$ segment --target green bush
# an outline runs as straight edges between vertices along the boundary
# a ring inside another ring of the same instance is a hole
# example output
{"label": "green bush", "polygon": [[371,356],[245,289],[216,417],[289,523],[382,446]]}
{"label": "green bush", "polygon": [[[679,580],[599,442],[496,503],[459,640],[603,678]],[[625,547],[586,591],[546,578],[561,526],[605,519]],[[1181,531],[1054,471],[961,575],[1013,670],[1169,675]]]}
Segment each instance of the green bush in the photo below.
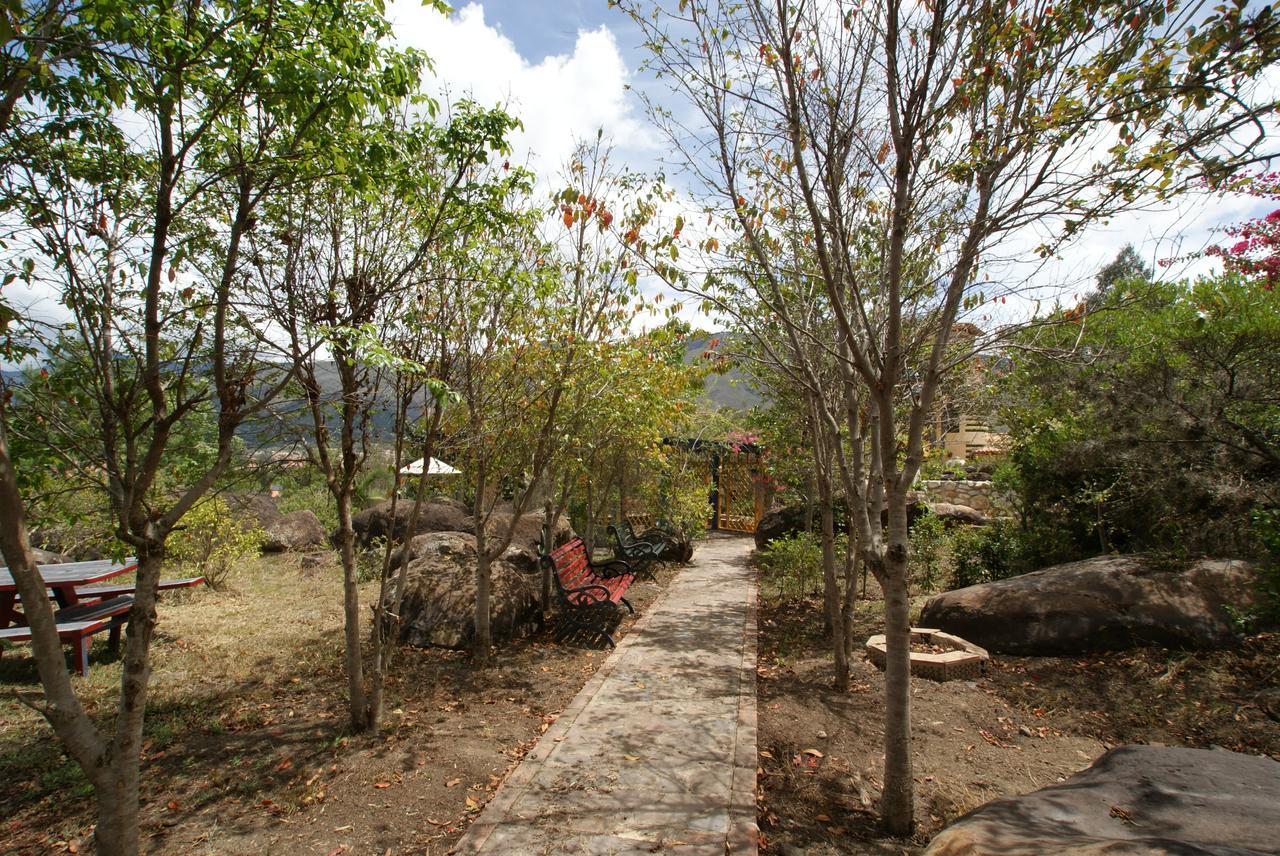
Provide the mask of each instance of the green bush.
{"label": "green bush", "polygon": [[1251,515],[1255,536],[1262,545],[1266,553],[1262,561],[1260,576],[1258,583],[1259,605],[1251,614],[1243,617],[1246,631],[1263,627],[1280,627],[1280,509],[1255,509]]}
{"label": "green bush", "polygon": [[1008,578],[1026,571],[1025,558],[1027,549],[1021,532],[1013,521],[998,519],[983,527],[967,527],[958,531],[953,538],[953,566],[951,588],[961,588],[979,583]]}
{"label": "green bush", "polygon": [[168,557],[181,567],[204,576],[207,584],[217,590],[224,587],[232,569],[238,564],[256,557],[266,536],[262,529],[255,524],[247,527],[235,517],[225,501],[218,496],[198,504],[183,517],[181,528],[175,530],[168,542]]}
{"label": "green bush", "polygon": [[925,513],[917,519],[911,529],[910,538],[909,570],[912,583],[928,591],[933,590],[943,579],[942,572],[951,552],[951,538],[942,520],[931,513]]}
{"label": "green bush", "polygon": [[[765,587],[776,586],[778,598],[801,595],[822,588],[822,554],[821,537],[813,533],[802,532],[794,535],[776,539],[758,553],[758,562],[764,573]],[[843,544],[837,544],[837,555],[843,556]]]}

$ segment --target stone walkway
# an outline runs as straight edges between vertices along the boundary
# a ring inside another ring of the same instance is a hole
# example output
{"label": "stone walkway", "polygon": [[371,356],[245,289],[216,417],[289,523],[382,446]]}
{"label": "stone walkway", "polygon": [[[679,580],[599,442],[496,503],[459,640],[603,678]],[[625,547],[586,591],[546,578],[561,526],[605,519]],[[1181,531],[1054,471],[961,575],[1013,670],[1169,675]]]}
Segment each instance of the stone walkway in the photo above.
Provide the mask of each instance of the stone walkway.
{"label": "stone walkway", "polygon": [[756,753],[756,585],[747,557],[753,545],[749,538],[714,535],[700,544],[694,559],[634,626],[594,676],[499,789],[454,851],[460,854],[592,854],[756,854],[757,845],[755,817]]}

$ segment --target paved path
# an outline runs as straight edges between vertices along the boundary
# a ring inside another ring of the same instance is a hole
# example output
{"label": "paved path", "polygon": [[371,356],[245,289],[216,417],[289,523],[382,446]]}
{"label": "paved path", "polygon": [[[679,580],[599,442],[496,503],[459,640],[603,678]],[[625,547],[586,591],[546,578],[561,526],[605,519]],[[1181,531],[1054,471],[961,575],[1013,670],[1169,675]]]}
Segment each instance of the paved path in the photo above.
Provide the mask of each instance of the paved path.
{"label": "paved path", "polygon": [[752,546],[750,538],[713,535],[699,546],[693,563],[686,567],[632,629],[580,693],[503,784],[455,850],[460,854],[592,854],[755,854],[756,687],[756,580],[746,560]]}

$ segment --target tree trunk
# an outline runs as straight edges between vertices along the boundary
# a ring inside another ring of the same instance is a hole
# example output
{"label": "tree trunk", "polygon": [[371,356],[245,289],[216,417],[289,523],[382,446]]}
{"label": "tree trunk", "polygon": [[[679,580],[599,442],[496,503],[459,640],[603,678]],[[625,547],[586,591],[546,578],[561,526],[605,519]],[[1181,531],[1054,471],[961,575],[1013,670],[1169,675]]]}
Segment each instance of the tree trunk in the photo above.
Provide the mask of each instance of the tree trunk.
{"label": "tree trunk", "polygon": [[857,572],[859,553],[855,541],[855,534],[851,529],[846,531],[846,548],[844,562],[844,591],[841,611],[843,622],[845,658],[852,658],[854,647],[854,630],[857,594]]}
{"label": "tree trunk", "polygon": [[[492,644],[490,618],[491,561],[483,546],[484,536],[478,535],[476,582],[475,638],[473,655],[477,665],[482,667],[488,666]],[[477,527],[479,533],[481,528]]]}
{"label": "tree trunk", "polygon": [[895,491],[887,504],[889,545],[883,560],[883,574],[878,575],[884,587],[886,633],[885,780],[881,803],[881,814],[886,831],[892,835],[903,837],[911,835],[914,828],[913,784],[910,717],[910,640],[909,597],[907,581],[907,533],[905,499]]}
{"label": "tree trunk", "polygon": [[349,495],[339,495],[336,502],[339,521],[338,539],[343,571],[345,655],[350,707],[350,724],[353,731],[359,732],[368,729],[369,715],[365,692],[363,670],[363,658],[361,649],[358,577],[351,509],[351,499]]}
{"label": "tree trunk", "polygon": [[103,769],[93,778],[97,805],[97,823],[95,829],[95,845],[100,856],[132,856],[139,852],[139,761],[135,754],[132,764],[124,764],[125,758],[115,758],[109,768]]}
{"label": "tree trunk", "polygon": [[837,575],[834,539],[834,520],[830,480],[824,476],[820,476],[822,541],[825,619],[832,646],[837,691],[846,692],[849,686],[849,663],[845,637],[845,622],[843,616],[840,582]]}
{"label": "tree trunk", "polygon": [[[554,548],[555,506],[553,498],[549,492],[544,504],[543,545],[543,555],[549,555]],[[541,608],[544,619],[550,613],[552,593],[552,572],[548,562],[543,562],[540,555],[541,587]]]}

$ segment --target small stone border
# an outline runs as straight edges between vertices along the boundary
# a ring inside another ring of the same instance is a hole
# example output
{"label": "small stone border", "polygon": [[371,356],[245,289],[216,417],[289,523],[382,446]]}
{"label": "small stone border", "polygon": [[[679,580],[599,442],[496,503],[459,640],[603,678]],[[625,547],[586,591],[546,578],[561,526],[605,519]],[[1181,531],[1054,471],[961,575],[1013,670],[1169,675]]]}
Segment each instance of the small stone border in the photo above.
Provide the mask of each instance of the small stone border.
{"label": "small stone border", "polygon": [[[990,658],[986,650],[961,638],[934,628],[912,628],[910,632],[911,643],[934,645],[952,649],[940,654],[910,653],[910,670],[912,675],[940,681],[967,678],[977,678],[983,673]],[[866,656],[881,670],[885,669],[886,659],[886,638],[884,634],[878,634],[869,638],[865,645]]]}

